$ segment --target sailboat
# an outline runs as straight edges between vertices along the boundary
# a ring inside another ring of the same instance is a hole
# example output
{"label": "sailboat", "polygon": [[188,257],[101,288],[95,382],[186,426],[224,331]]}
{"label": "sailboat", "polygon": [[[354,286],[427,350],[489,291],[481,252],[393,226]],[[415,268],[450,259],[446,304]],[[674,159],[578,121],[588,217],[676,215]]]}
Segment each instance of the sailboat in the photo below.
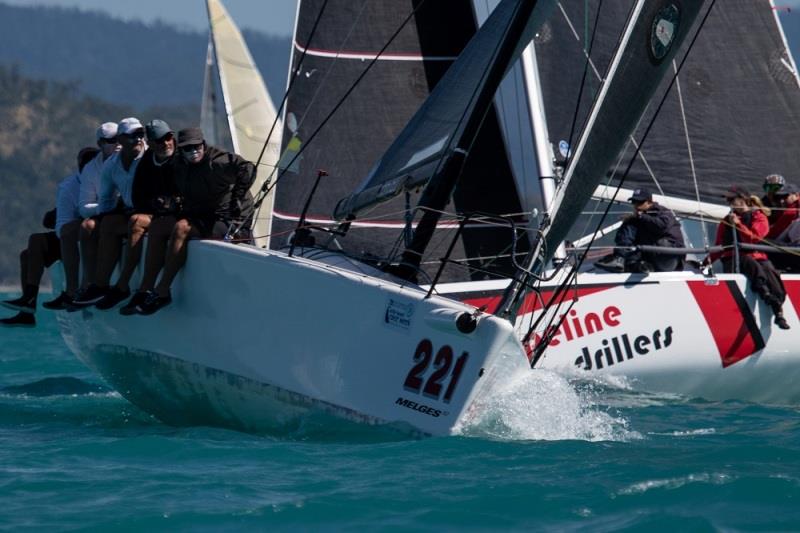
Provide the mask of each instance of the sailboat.
{"label": "sailboat", "polygon": [[[210,28],[201,112],[201,125],[208,141],[214,145],[229,149],[256,164],[257,175],[251,192],[255,197],[259,194],[263,183],[269,180],[276,170],[279,157],[281,124],[262,77],[239,30],[220,0],[206,0]],[[252,229],[256,244],[260,247],[268,247],[272,221],[272,209],[275,195],[271,193],[265,196],[256,213]]]}
{"label": "sailboat", "polygon": [[[173,304],[155,316],[126,317],[90,309],[58,316],[64,336],[76,355],[130,401],[170,424],[218,424],[250,431],[289,425],[309,411],[319,411],[353,421],[407,427],[425,434],[448,434],[477,414],[493,394],[521,372],[531,371],[528,355],[518,339],[512,321],[437,292],[434,282],[428,290],[395,274],[404,271],[367,258],[315,249],[295,241],[287,251],[199,240],[190,244],[190,260],[174,286]],[[342,198],[336,213],[345,220],[341,234],[377,202],[420,189],[420,217],[405,234],[403,257],[418,258],[430,241],[442,208],[446,206],[503,78],[553,10],[553,2],[530,0],[504,0],[499,3],[357,189]],[[592,109],[595,125],[584,132],[580,145],[583,159],[574,159],[572,173],[583,178],[584,203],[640,119],[704,2],[682,2],[679,10],[673,0],[639,1],[628,20],[601,97]],[[644,42],[658,47],[659,55],[653,61],[638,44]],[[616,113],[609,104],[627,98],[627,113]]]}
{"label": "sailboat", "polygon": [[[580,375],[624,377],[632,388],[715,400],[734,399],[771,403],[798,403],[800,395],[793,384],[800,375],[796,343],[800,309],[800,278],[795,273],[782,275],[788,298],[783,308],[793,329],[781,331],[772,322],[772,311],[758,299],[742,274],[683,272],[632,274],[578,273],[567,290],[557,294],[558,283],[541,283],[539,298],[530,297],[519,306],[518,332],[531,349],[536,367],[574,371]],[[717,200],[731,184],[745,185],[757,192],[765,175],[778,171],[793,177],[800,171],[800,155],[786,148],[785,141],[800,132],[800,81],[772,1],[717,1],[688,59],[638,155],[634,153],[641,138],[634,135],[620,161],[624,164],[636,159],[618,192],[620,170],[592,195],[599,202],[626,202],[636,187],[644,186],[661,193],[653,197],[682,219],[688,243],[701,260],[713,239],[713,227],[730,210]],[[539,134],[550,139],[568,139],[577,94],[553,83],[553,71],[581,73],[588,44],[581,44],[574,30],[580,21],[598,24],[597,32],[615,32],[609,28],[627,6],[623,3],[604,3],[602,12],[594,2],[581,13],[578,6],[566,4],[537,41],[542,96],[548,114],[547,129]],[[595,225],[577,224],[574,216],[570,238],[575,243],[590,242]],[[609,51],[596,50],[589,68],[601,71]],[[467,300],[493,309],[500,297]],[[594,211],[603,211],[603,204],[597,203]],[[530,325],[543,318],[533,331]]]}
{"label": "sailboat", "polygon": [[[536,292],[516,302],[511,318],[536,367],[600,377],[605,375],[622,376],[637,389],[713,399],[738,399],[774,403],[796,403],[800,397],[792,385],[799,371],[793,340],[797,329],[798,279],[793,275],[784,276],[788,297],[785,310],[793,330],[781,333],[771,323],[771,312],[757,300],[743,276],[704,274],[688,271],[634,275],[546,273]],[[727,214],[729,208],[714,202],[735,178],[759,185],[764,174],[800,170],[798,154],[785,148],[785,142],[800,126],[800,84],[772,1],[716,3],[685,67],[627,177],[627,188],[599,186],[592,196],[597,200],[627,203],[633,187],[642,185],[683,197],[655,195],[657,201],[673,210],[683,221],[691,245],[704,256],[710,227]],[[522,84],[512,85],[510,93],[526,93],[527,107],[518,108],[499,96],[494,105],[504,144],[490,157],[512,168],[517,179],[515,195],[526,214],[537,208],[554,213],[555,181],[561,181],[562,199],[549,247],[552,251],[566,235],[577,245],[591,241],[594,236],[578,212],[591,187],[574,196],[554,162],[552,145],[558,144],[566,158],[571,150],[570,129],[587,121],[590,102],[600,89],[622,27],[637,2],[558,3],[555,15],[543,26],[523,60]],[[497,249],[484,255],[464,246],[447,257],[466,256],[473,276],[459,283],[436,283],[435,291],[496,313],[510,282],[501,275],[491,281],[480,281],[485,266],[499,256]],[[329,50],[316,50],[316,60],[364,61],[351,53],[338,53],[352,25],[332,20],[330,26],[344,28],[338,40],[326,34]],[[301,167],[294,183],[308,183],[303,192],[311,189],[312,169],[336,159],[343,139],[334,151],[310,154],[305,176]],[[296,52],[311,48],[306,42],[319,6],[300,6],[301,40],[295,39]],[[401,220],[390,226],[382,212],[372,213],[353,222],[374,237],[377,228],[408,226]],[[531,140],[506,162],[525,128],[511,130],[513,114],[530,118]],[[302,94],[313,94],[314,80],[306,78],[300,96],[289,100],[291,111],[301,117],[310,100]],[[533,180],[518,161],[527,151],[536,157]],[[638,142],[634,135],[612,169],[629,160]],[[596,82],[582,94],[578,92],[584,66]],[[376,205],[390,214],[404,211],[401,203]],[[357,128],[358,120],[344,120],[332,129]],[[336,206],[318,194],[319,211]],[[456,232],[458,224],[439,221],[438,227]],[[593,26],[600,44],[588,51]],[[542,183],[541,191],[529,193],[537,177]],[[516,213],[508,204],[492,213]],[[480,19],[484,2],[476,2],[473,9]],[[314,73],[327,73],[325,65],[314,64]],[[331,224],[324,215],[315,217],[316,224]],[[444,211],[456,211],[460,206],[451,204]],[[347,176],[347,169],[337,169],[338,176]],[[563,198],[574,200],[564,210]],[[393,92],[386,100],[402,99]],[[443,57],[429,51],[424,57]],[[768,126],[754,133],[753,126]]]}

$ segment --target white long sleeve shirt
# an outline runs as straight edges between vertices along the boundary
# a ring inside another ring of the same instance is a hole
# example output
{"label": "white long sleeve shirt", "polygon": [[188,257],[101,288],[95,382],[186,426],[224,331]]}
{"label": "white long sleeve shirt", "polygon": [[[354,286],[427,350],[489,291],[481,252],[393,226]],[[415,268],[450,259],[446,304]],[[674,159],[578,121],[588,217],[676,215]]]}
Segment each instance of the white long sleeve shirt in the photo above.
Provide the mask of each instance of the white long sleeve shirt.
{"label": "white long sleeve shirt", "polygon": [[57,235],[61,238],[61,230],[64,225],[71,222],[83,218],[79,209],[80,181],[79,174],[75,173],[63,179],[59,184],[57,189],[56,208],[56,221],[55,230]]}
{"label": "white long sleeve shirt", "polygon": [[143,150],[131,164],[128,170],[124,169],[121,161],[120,152],[115,153],[108,159],[102,169],[100,177],[98,208],[98,213],[104,213],[113,210],[117,204],[118,198],[121,198],[126,207],[133,208],[132,195],[132,187],[136,169],[145,151]]}
{"label": "white long sleeve shirt", "polygon": [[101,152],[87,164],[84,167],[80,174],[79,210],[82,218],[88,218],[98,214],[98,204],[100,175],[105,161]]}

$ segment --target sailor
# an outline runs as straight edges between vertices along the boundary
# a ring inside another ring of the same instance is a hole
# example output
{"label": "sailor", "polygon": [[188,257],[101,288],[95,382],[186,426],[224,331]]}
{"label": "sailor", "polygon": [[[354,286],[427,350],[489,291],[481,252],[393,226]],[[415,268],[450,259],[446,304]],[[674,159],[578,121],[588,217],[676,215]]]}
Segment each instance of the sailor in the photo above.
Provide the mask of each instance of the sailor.
{"label": "sailor", "polygon": [[747,277],[756,293],[773,311],[775,324],[782,329],[790,329],[781,308],[786,298],[786,292],[779,275],[765,253],[757,250],[740,249],[735,250],[730,246],[735,244],[760,243],[769,231],[768,220],[762,209],[756,205],[761,203],[757,196],[752,196],[742,187],[733,187],[726,192],[725,197],[731,207],[731,212],[720,223],[717,230],[715,245],[727,246],[723,251],[711,253],[704,261],[704,265],[709,265],[718,259],[722,260],[723,272],[729,273],[737,271],[735,261],[738,256],[738,270]]}
{"label": "sailor", "polygon": [[[117,281],[95,305],[98,309],[105,310],[112,308],[130,296],[130,280],[141,259],[144,234],[149,233],[152,241],[151,229],[154,215],[163,215],[174,202],[176,191],[173,175],[173,159],[176,147],[174,132],[164,120],[153,119],[144,128],[148,146],[135,170],[131,187],[131,207],[129,211],[126,251],[124,263]],[[145,294],[141,288],[120,312],[124,314],[133,314],[137,305],[144,302]],[[170,231],[175,221],[173,216],[166,221],[156,222],[155,234],[159,236]],[[162,257],[155,270],[156,276],[162,265],[164,252],[150,254],[152,259],[158,256]],[[163,237],[163,248],[167,245]],[[148,288],[152,288],[153,280]]]}
{"label": "sailor", "polygon": [[[63,233],[65,228],[70,225],[74,226],[73,233],[77,236],[77,227],[81,220],[78,206],[80,185],[78,180],[80,172],[97,153],[97,149],[88,146],[79,152],[77,161],[78,171],[63,179],[58,186],[57,199],[57,208],[45,214],[43,225],[52,231],[31,234],[29,238],[27,248],[20,253],[20,271],[22,294],[19,298],[3,301],[1,305],[19,312],[14,317],[0,319],[0,325],[16,327],[32,327],[36,325],[34,314],[36,310],[40,283],[45,268],[49,267],[61,258],[62,245],[58,235]],[[70,251],[74,262],[68,268],[65,261],[65,269],[67,285],[67,294],[63,293],[53,300],[43,304],[46,308],[61,309],[68,303],[70,288],[73,292],[77,288],[78,274],[78,266],[77,237],[70,243],[75,249]]]}
{"label": "sailor", "polygon": [[232,237],[238,239],[250,239],[248,220],[252,220],[253,208],[253,198],[249,190],[255,178],[255,166],[236,154],[206,145],[201,128],[188,128],[178,132],[178,144],[180,156],[175,163],[175,182],[184,201],[170,237],[163,273],[154,291],[150,292],[145,302],[136,308],[140,314],[151,314],[171,303],[171,283],[186,261],[188,240],[194,238],[204,239],[230,237],[231,229],[241,227],[245,229]]}
{"label": "sailor", "polygon": [[[776,194],[781,202],[782,211],[770,228],[767,238],[780,247],[795,247],[800,246],[800,206],[800,190],[794,184],[787,184]],[[800,255],[793,251],[777,251],[768,254],[770,260],[776,268],[782,271],[800,271]]]}
{"label": "sailor", "polygon": [[121,149],[110,157],[103,166],[100,179],[100,189],[98,201],[98,215],[85,222],[82,227],[88,230],[90,225],[94,227],[99,222],[98,228],[99,236],[97,247],[97,270],[95,276],[95,283],[90,285],[73,300],[74,306],[81,307],[98,303],[110,290],[110,278],[122,252],[123,240],[128,233],[128,222],[133,210],[132,195],[133,177],[146,149],[144,125],[134,116],[120,120],[118,127],[118,141]]}
{"label": "sailor", "polygon": [[780,208],[781,201],[778,193],[785,185],[785,178],[779,174],[769,174],[764,179],[762,187],[765,193],[761,199],[762,205],[770,210],[767,214],[770,224],[774,223],[780,215],[780,210],[774,208]]}
{"label": "sailor", "polygon": [[98,232],[94,231],[95,227],[95,220],[91,218],[98,215],[98,202],[101,170],[104,164],[119,148],[117,140],[118,124],[114,122],[107,122],[100,125],[96,131],[96,142],[101,152],[90,162],[85,166],[80,176],[79,209],[81,215],[84,220],[81,226],[79,235],[80,241],[81,258],[80,262],[83,266],[83,274],[81,284],[82,290],[95,281]]}
{"label": "sailor", "polygon": [[682,269],[684,256],[653,252],[641,252],[630,249],[638,245],[650,245],[668,248],[684,248],[684,241],[680,224],[670,210],[654,202],[650,191],[641,188],[635,190],[629,199],[633,208],[633,213],[626,215],[621,226],[617,231],[615,238],[616,247],[613,253],[595,262],[595,266],[611,272],[628,272],[673,271]]}

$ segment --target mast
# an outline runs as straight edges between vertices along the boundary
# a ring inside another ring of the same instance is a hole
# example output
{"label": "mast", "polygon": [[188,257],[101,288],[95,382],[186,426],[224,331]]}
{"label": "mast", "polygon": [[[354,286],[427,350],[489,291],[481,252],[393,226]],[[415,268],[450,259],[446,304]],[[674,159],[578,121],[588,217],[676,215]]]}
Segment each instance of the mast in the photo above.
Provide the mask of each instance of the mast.
{"label": "mast", "polygon": [[490,65],[483,84],[479,88],[479,92],[474,96],[475,102],[472,112],[467,115],[465,124],[439,171],[432,179],[424,191],[419,205],[424,211],[411,242],[403,252],[397,274],[407,279],[413,280],[421,263],[422,256],[431,239],[442,211],[450,200],[473,141],[493,100],[497,88],[504,77],[527,28],[538,0],[523,0],[517,5],[504,34],[498,45],[494,61]]}
{"label": "mast", "polygon": [[[529,116],[533,133],[534,148],[539,176],[539,183],[545,214],[549,213],[555,197],[556,185],[556,176],[552,146],[549,138],[546,115],[534,42],[531,42],[524,51],[521,58],[522,70],[528,97],[528,104]],[[553,257],[560,259],[566,257],[564,246],[561,242]]]}

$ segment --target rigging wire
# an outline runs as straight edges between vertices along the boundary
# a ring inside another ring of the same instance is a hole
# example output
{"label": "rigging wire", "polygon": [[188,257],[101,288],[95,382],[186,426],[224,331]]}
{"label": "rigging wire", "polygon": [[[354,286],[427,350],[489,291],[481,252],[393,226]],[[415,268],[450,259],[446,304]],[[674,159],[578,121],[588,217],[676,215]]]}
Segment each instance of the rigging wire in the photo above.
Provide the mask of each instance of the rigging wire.
{"label": "rigging wire", "polygon": [[272,184],[264,187],[262,187],[261,196],[256,202],[261,202],[285,175],[299,157],[308,147],[320,132],[331,119],[375,64],[419,10],[425,4],[426,0],[420,0],[375,56],[367,65],[328,114],[323,119],[311,134],[298,151],[283,169],[278,169],[279,173]]}
{"label": "rigging wire", "polygon": [[[685,53],[648,124],[634,153],[631,157],[625,170],[596,228],[595,235],[599,232],[618,193],[629,173],[660,112],[664,105],[668,96],[682,69],[717,0],[711,0],[711,3],[687,48]],[[562,314],[554,328],[552,318],[550,319],[539,344],[535,347],[531,362],[531,367],[535,366],[544,354],[545,349],[563,323],[575,302],[573,299],[566,313]],[[556,314],[563,302],[563,289],[567,284],[577,280],[577,274],[594,243],[594,236],[584,251],[567,274],[563,282],[556,288],[551,301],[561,294],[556,310]],[[528,342],[533,331],[529,330],[525,337]],[[545,316],[547,309],[545,307],[539,318]],[[538,317],[535,325],[537,329],[540,321]]]}

